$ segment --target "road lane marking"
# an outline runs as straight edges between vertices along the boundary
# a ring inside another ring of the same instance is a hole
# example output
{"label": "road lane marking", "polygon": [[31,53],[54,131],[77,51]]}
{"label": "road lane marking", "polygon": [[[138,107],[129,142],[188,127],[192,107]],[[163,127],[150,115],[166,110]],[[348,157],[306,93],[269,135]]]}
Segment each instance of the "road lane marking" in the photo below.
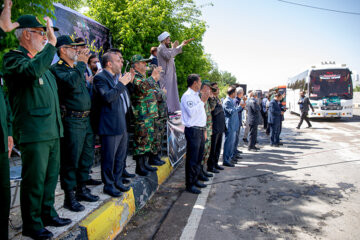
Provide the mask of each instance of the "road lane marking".
{"label": "road lane marking", "polygon": [[202,192],[198,197],[188,220],[187,224],[183,230],[180,240],[192,240],[194,239],[205,207],[207,200],[212,184],[214,177],[213,177],[207,182],[206,182],[208,186],[200,191],[202,191]]}

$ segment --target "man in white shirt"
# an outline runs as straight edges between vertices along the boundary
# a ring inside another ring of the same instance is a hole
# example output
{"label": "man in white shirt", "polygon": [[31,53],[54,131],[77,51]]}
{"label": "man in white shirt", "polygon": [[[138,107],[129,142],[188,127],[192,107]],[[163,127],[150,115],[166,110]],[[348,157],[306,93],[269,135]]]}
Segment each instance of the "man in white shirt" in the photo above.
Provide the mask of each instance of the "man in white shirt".
{"label": "man in white shirt", "polygon": [[186,166],[185,173],[186,171],[186,190],[191,193],[198,194],[202,192],[196,187],[202,188],[206,187],[206,185],[198,181],[198,176],[200,172],[201,163],[203,156],[204,146],[206,138],[206,114],[204,106],[205,102],[209,99],[210,91],[204,92],[200,99],[199,92],[201,85],[201,80],[199,75],[195,74],[190,74],[187,80],[188,90],[183,95],[181,99],[182,122],[185,127],[185,137],[187,141]]}

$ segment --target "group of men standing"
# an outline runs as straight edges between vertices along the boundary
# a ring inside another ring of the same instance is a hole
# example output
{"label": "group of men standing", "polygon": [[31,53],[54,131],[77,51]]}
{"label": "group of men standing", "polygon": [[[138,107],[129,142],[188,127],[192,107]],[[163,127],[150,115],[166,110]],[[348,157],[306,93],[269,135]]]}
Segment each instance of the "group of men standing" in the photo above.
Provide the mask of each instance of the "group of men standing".
{"label": "group of men standing", "polygon": [[[67,35],[63,35],[56,38],[54,32],[59,29],[52,26],[51,20],[46,16],[46,27],[34,16],[30,15],[21,16],[16,23],[10,23],[12,1],[6,0],[4,9],[0,18],[0,28],[8,32],[16,28],[15,33],[20,45],[18,49],[10,51],[3,56],[3,76],[8,89],[9,104],[0,89],[1,127],[1,198],[6,200],[1,212],[1,239],[8,239],[8,224],[10,201],[9,159],[14,142],[12,135],[21,150],[22,166],[22,177],[20,195],[20,200],[23,223],[22,235],[37,239],[48,239],[54,235],[44,227],[49,226],[61,227],[71,223],[71,219],[59,217],[54,207],[55,191],[59,174],[62,188],[65,194],[64,207],[71,211],[78,212],[85,209],[81,201],[94,202],[99,200],[98,196],[92,194],[90,189],[86,187],[90,179],[94,185],[102,183],[89,178],[94,158],[95,133],[100,136],[101,146],[101,171],[104,193],[117,198],[131,187],[123,185],[130,182],[127,178],[136,176],[125,171],[126,159],[129,149],[129,139],[130,123],[134,123],[134,158],[136,162],[136,173],[145,176],[158,169],[150,165],[160,166],[166,163],[160,159],[161,144],[165,133],[168,108],[166,101],[167,92],[159,83],[162,67],[155,67],[150,77],[146,77],[148,59],[136,54],[131,59],[131,71],[125,74],[121,73],[124,60],[119,49],[111,49],[102,56],[103,70],[95,69],[97,57],[91,57],[84,41],[78,41]],[[160,44],[159,51],[164,53],[170,63],[160,60],[159,64],[165,64],[168,69],[174,68],[174,58],[189,41],[184,41],[181,45],[169,50],[161,49],[161,45],[170,41],[169,33],[159,35]],[[60,58],[58,62],[51,65],[56,53]],[[167,85],[166,80],[163,75],[161,85]],[[87,63],[91,70],[90,77],[87,69]]]}

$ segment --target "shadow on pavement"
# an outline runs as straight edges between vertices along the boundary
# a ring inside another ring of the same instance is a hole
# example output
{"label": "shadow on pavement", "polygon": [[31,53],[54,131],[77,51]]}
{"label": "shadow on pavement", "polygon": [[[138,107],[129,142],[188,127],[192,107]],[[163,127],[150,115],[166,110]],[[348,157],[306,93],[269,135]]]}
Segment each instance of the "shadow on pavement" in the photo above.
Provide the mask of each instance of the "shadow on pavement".
{"label": "shadow on pavement", "polygon": [[[338,187],[328,187],[327,184],[317,183],[316,181],[296,180],[287,176],[283,172],[293,171],[297,170],[296,166],[300,157],[292,156],[296,154],[304,154],[296,149],[324,149],[317,146],[318,140],[305,138],[291,139],[295,144],[285,144],[290,148],[295,150],[262,150],[256,153],[242,154],[244,158],[237,163],[248,167],[238,168],[227,168],[223,174],[219,174],[213,184],[213,188],[209,196],[206,210],[200,224],[201,228],[197,232],[196,239],[210,232],[212,233],[210,239],[293,239],[297,237],[296,233],[300,233],[317,238],[322,232],[327,219],[343,216],[343,212],[332,210],[331,206],[341,203],[352,192],[356,191],[355,185],[343,182],[337,183]],[[306,208],[306,206],[315,203],[323,207],[317,208]],[[319,167],[318,165],[303,167],[305,168]],[[304,174],[304,176],[311,176],[311,174]]]}

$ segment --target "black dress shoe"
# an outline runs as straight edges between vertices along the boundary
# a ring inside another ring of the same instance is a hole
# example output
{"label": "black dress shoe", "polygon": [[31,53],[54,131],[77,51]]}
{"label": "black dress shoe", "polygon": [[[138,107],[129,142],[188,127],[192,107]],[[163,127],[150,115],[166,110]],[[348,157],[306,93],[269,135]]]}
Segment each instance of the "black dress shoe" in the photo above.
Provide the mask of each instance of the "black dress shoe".
{"label": "black dress shoe", "polygon": [[202,191],[198,189],[194,186],[190,187],[186,187],[186,191],[187,191],[194,194],[200,194],[201,192]]}
{"label": "black dress shoe", "polygon": [[133,178],[137,175],[133,174],[132,174],[126,171],[126,169],[124,169],[122,175],[123,178]]}
{"label": "black dress shoe", "polygon": [[198,181],[195,183],[195,185],[196,187],[201,188],[206,188],[206,185]]}
{"label": "black dress shoe", "polygon": [[278,145],[282,145],[284,144],[280,142]]}
{"label": "black dress shoe", "polygon": [[238,150],[236,150],[236,153],[240,154],[243,153],[242,151]]}
{"label": "black dress shoe", "polygon": [[235,167],[235,165],[231,163],[227,162],[223,162],[223,166],[231,167]]}
{"label": "black dress shoe", "polygon": [[208,171],[202,170],[204,175],[208,178],[211,177],[213,177],[213,174],[206,172]]}
{"label": "black dress shoe", "polygon": [[296,127],[296,129],[300,129],[300,127]]}
{"label": "black dress shoe", "polygon": [[104,193],[109,195],[113,197],[120,197],[122,195],[121,191],[117,190],[119,189],[113,188],[108,188],[104,187],[103,191]]}
{"label": "black dress shoe", "polygon": [[311,128],[313,126],[311,125],[309,126],[305,127],[307,128]]}
{"label": "black dress shoe", "polygon": [[126,178],[123,177],[122,180],[123,185],[124,184],[128,184],[132,182]]}
{"label": "black dress shoe", "polygon": [[117,184],[114,186],[122,192],[126,192],[130,190],[130,187],[128,186],[126,186],[121,183],[119,184]]}
{"label": "black dress shoe", "polygon": [[248,140],[245,138],[243,138],[243,142],[248,143]]}
{"label": "black dress shoe", "polygon": [[209,181],[209,180],[205,175],[201,174],[198,175],[198,180],[203,181]]}
{"label": "black dress shoe", "polygon": [[58,215],[57,217],[46,219],[43,220],[44,227],[45,226],[49,226],[60,227],[65,226],[71,223],[72,222],[71,219],[64,218],[60,218]]}
{"label": "black dress shoe", "polygon": [[46,228],[42,228],[42,229],[35,231],[23,231],[22,234],[24,236],[29,237],[36,240],[42,240],[51,239],[53,236],[52,232],[48,231]]}
{"label": "black dress shoe", "polygon": [[90,178],[86,181],[86,185],[94,185],[95,186],[103,184],[102,183],[102,181],[97,180]]}
{"label": "black dress shoe", "polygon": [[232,158],[230,162],[235,163],[233,164],[238,163],[238,160],[236,158],[233,158],[233,160]]}
{"label": "black dress shoe", "polygon": [[260,148],[256,147],[253,148],[256,150],[260,150]]}
{"label": "black dress shoe", "polygon": [[208,172],[216,173],[220,173],[220,171],[215,168],[208,168],[208,170],[207,168]]}
{"label": "black dress shoe", "polygon": [[237,155],[236,154],[235,159],[243,159],[243,157],[239,155]]}
{"label": "black dress shoe", "polygon": [[218,165],[215,165],[215,169],[222,170],[224,170],[224,168]]}
{"label": "black dress shoe", "polygon": [[248,151],[257,152],[257,149],[253,148],[248,148]]}

